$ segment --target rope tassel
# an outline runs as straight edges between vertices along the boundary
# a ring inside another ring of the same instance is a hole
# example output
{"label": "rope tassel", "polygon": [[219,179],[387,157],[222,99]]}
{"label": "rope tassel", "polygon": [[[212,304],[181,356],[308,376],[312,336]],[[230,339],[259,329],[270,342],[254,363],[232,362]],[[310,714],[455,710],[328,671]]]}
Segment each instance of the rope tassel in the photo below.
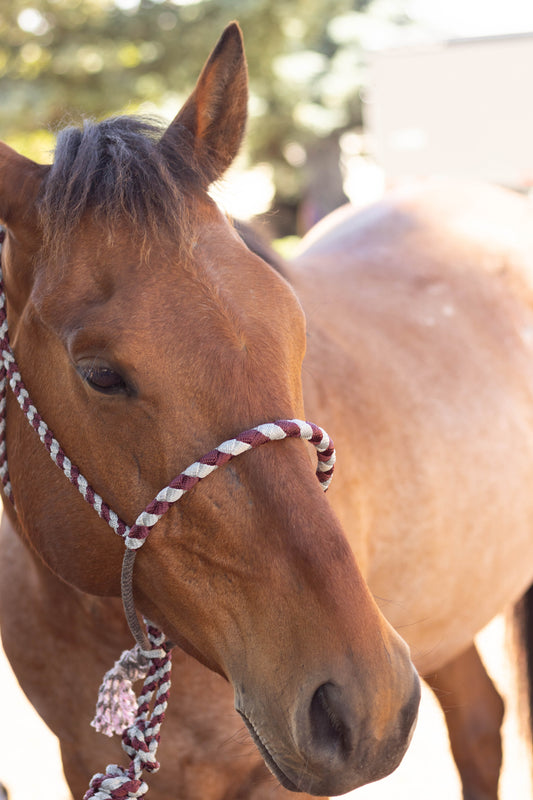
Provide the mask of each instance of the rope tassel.
{"label": "rope tassel", "polygon": [[110,737],[114,734],[122,734],[123,730],[133,724],[137,710],[137,700],[132,684],[136,681],[146,678],[150,661],[136,644],[131,650],[123,652],[112,668],[105,674],[99,690],[95,717],[90,724],[99,732]]}
{"label": "rope tassel", "polygon": [[[142,771],[156,772],[160,766],[155,757],[160,738],[160,730],[168,703],[170,687],[171,649],[172,645],[157,628],[147,622],[148,637],[152,650],[143,652],[138,646],[129,651],[125,651],[112,669],[106,674],[100,692],[96,715],[93,726],[108,736],[125,728],[122,737],[122,746],[131,761],[128,769],[115,764],[108,766],[105,774],[99,773],[93,776],[83,800],[126,800],[130,798],[144,798],[149,787],[142,779]],[[137,702],[130,684],[143,674],[145,679],[141,693]],[[109,701],[117,686],[124,705],[119,709]],[[123,721],[127,716],[129,720],[125,726]]]}

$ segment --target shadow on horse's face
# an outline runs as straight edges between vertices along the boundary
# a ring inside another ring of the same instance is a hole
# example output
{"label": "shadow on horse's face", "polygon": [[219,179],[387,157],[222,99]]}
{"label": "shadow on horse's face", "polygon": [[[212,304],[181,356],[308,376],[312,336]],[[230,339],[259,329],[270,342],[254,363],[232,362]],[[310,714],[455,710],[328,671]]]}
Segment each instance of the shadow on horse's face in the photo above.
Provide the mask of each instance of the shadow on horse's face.
{"label": "shadow on horse's face", "polygon": [[[216,444],[260,422],[303,416],[300,376],[305,343],[304,318],[296,297],[283,279],[247,250],[204,191],[223,172],[237,151],[245,121],[246,75],[240,36],[235,26],[228,29],[205,67],[194,93],[160,140],[135,121],[111,121],[63,136],[52,168],[39,167],[4,147],[1,151],[0,215],[8,223],[4,268],[12,342],[25,380],[39,409],[68,454],[107,501],[129,524],[169,479]],[[405,645],[381,617],[358,570],[342,531],[316,480],[305,443],[290,440],[250,452],[213,474],[162,517],[136,559],[134,589],[137,607],[187,651],[232,682],[238,709],[271,770],[287,788],[318,794],[339,794],[381,777],[396,767],[410,739],[420,691]],[[122,544],[56,470],[10,397],[8,401],[9,460],[20,528],[52,570],[85,592],[118,595]]]}

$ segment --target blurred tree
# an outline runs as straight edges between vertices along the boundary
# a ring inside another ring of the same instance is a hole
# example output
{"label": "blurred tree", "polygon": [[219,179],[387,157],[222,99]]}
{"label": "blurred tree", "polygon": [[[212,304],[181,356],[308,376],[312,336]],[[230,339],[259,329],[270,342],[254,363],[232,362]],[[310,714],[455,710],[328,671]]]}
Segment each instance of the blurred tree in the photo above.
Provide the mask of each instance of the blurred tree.
{"label": "blurred tree", "polygon": [[[250,120],[247,153],[248,163],[267,162],[273,166],[277,207],[293,210],[306,186],[311,186],[314,163],[337,163],[339,133],[361,123],[360,87],[365,83],[360,31],[368,32],[368,9],[379,9],[372,25],[390,26],[391,0],[181,0],[29,0],[3,2],[0,12],[0,136],[33,158],[52,148],[54,129],[83,115],[99,118],[114,112],[159,113],[171,119],[189,92],[208,53],[229,20],[238,19],[244,32],[251,82]],[[312,220],[342,200],[340,176],[323,170],[319,181],[328,200],[322,207],[311,205],[306,215]]]}

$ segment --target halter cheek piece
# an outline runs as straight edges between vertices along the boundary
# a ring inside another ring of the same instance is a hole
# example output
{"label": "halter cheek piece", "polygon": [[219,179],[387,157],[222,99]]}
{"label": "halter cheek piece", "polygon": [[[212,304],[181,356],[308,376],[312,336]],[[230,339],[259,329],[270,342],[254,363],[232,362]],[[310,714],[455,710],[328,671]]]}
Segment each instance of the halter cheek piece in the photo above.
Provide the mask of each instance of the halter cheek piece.
{"label": "halter cheek piece", "polygon": [[[299,420],[280,420],[256,426],[223,443],[191,465],[170,482],[139,515],[132,526],[128,526],[105,502],[66,455],[33,404],[21,376],[9,341],[5,295],[0,261],[0,478],[5,496],[15,505],[8,469],[6,445],[6,392],[8,383],[20,407],[54,462],[97,513],[124,541],[126,547],[121,578],[122,597],[127,621],[138,646],[131,651],[126,651],[105,678],[100,691],[96,718],[92,725],[108,735],[122,731],[123,747],[132,761],[128,769],[113,765],[108,766],[105,775],[95,775],[84,799],[111,800],[115,798],[143,798],[148,788],[142,779],[142,770],[156,771],[159,767],[155,754],[159,740],[159,731],[168,700],[170,684],[170,662],[172,645],[158,629],[146,620],[147,636],[143,631],[135,611],[132,583],[135,556],[156,523],[182,496],[200,481],[235,457],[269,442],[290,438],[299,438],[311,441],[318,453],[317,477],[324,491],[328,488],[334,470],[335,452],[332,441],[325,431],[312,423]],[[148,675],[137,704],[131,690],[131,682]],[[0,254],[5,231],[0,228]],[[150,704],[153,700],[154,706],[150,715]]]}

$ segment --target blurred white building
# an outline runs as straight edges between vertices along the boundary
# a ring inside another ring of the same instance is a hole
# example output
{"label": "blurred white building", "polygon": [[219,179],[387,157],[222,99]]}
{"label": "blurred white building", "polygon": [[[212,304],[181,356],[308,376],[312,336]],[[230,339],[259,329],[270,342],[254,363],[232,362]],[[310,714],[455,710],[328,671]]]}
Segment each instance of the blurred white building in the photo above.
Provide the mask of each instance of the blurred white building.
{"label": "blurred white building", "polygon": [[445,43],[381,51],[370,55],[370,78],[365,99],[365,123],[371,155],[384,170],[387,180],[397,181],[402,178],[432,174],[458,175],[488,180],[523,190],[533,187],[533,100],[531,89],[533,78],[533,33],[451,40]]}

